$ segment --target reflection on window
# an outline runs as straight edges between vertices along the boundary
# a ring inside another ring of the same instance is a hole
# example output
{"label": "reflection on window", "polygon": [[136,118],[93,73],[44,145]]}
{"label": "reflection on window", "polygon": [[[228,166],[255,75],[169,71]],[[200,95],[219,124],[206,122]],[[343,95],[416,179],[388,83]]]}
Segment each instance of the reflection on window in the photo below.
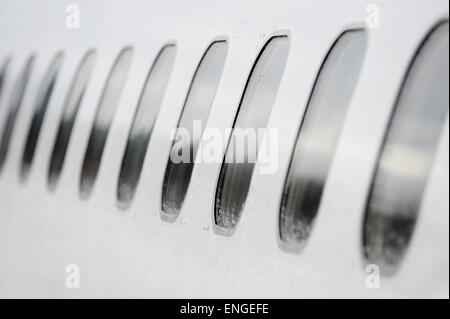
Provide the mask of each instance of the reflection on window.
{"label": "reflection on window", "polygon": [[364,30],[351,30],[343,33],[334,43],[321,67],[309,100],[296,143],[290,164],[281,200],[279,222],[280,238],[284,248],[297,251],[302,248],[311,231],[312,224],[317,214],[327,176],[332,160],[342,125],[356,85],[363,61],[367,42],[367,36]]}
{"label": "reflection on window", "polygon": [[32,121],[28,133],[25,146],[22,157],[22,162],[20,174],[22,181],[26,179],[28,175],[34,156],[38,140],[47,109],[49,103],[55,86],[60,66],[63,59],[63,53],[58,53],[52,61],[44,76],[41,81],[35,101]]}
{"label": "reflection on window", "polygon": [[[173,220],[178,216],[188,188],[194,164],[194,160],[197,152],[201,137],[194,134],[194,122],[199,122],[201,132],[203,132],[221,77],[227,53],[228,45],[226,41],[216,41],[210,45],[200,62],[191,84],[177,129],[182,129],[186,130],[191,138],[189,141],[189,161],[174,163],[169,157],[164,179],[162,199],[162,204],[163,218],[166,220]],[[172,148],[171,153],[176,152],[176,148]],[[179,141],[175,140],[174,144],[177,142],[182,143],[187,141]]]}
{"label": "reflection on window", "polygon": [[[285,68],[291,42],[287,36],[277,36],[270,39],[260,53],[249,77],[235,120],[232,134],[229,141],[220,173],[216,192],[214,217],[217,231],[224,234],[229,234],[233,232],[239,220],[249,189],[256,158],[250,158],[250,152],[256,148],[255,155],[259,146],[259,139],[253,139],[254,142],[248,142],[248,135],[237,133],[244,131],[255,131],[260,128],[266,128],[268,119],[277,94],[279,85]],[[237,145],[245,145],[249,147],[233,147]]]}
{"label": "reflection on window", "polygon": [[105,144],[114,115],[119,102],[122,91],[127,77],[131,62],[132,56],[132,48],[125,48],[119,54],[111,70],[104,88],[100,102],[96,113],[94,125],[91,131],[89,140],[83,163],[80,181],[80,194],[83,199],[90,195],[96,179],[99,170]]}
{"label": "reflection on window", "polygon": [[7,74],[7,72],[8,67],[10,59],[9,57],[5,59],[1,67],[0,68],[0,103],[1,101],[3,85]]}
{"label": "reflection on window", "polygon": [[438,25],[421,44],[410,66],[394,108],[379,156],[366,206],[363,236],[364,253],[368,262],[379,265],[382,274],[391,275],[396,271],[403,257],[414,230],[425,187],[430,171],[438,142],[448,110],[449,100],[449,26],[446,22]]}
{"label": "reflection on window", "polygon": [[91,49],[85,55],[79,65],[70,87],[64,104],[62,117],[60,122],[56,139],[53,149],[51,157],[48,175],[48,183],[51,190],[55,187],[60,175],[64,162],[70,138],[76,117],[84,95],[87,85],[89,81],[95,58],[95,52]]}
{"label": "reflection on window", "polygon": [[124,155],[122,161],[118,184],[117,195],[120,207],[125,208],[131,201],[134,195],[140,176],[153,127],[161,105],[172,70],[175,59],[176,49],[176,45],[166,45],[159,53],[147,77],[134,118],[132,126],[129,133],[128,140]]}
{"label": "reflection on window", "polygon": [[17,115],[21,106],[24,95],[31,73],[32,68],[34,63],[35,57],[31,55],[26,62],[23,69],[15,83],[9,102],[9,107],[7,115],[3,124],[3,128],[0,144],[0,172],[2,171],[7,155],[12,134]]}

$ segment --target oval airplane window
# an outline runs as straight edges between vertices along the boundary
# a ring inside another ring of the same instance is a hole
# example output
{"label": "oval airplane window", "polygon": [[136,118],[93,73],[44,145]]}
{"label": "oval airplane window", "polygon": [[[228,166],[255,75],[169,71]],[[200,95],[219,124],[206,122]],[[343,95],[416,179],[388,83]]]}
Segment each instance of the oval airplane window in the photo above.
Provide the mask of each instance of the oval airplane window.
{"label": "oval airplane window", "polygon": [[288,57],[290,45],[290,39],[286,36],[275,36],[268,41],[260,52],[252,69],[245,88],[234,123],[232,133],[228,143],[221,169],[217,186],[215,199],[214,218],[215,229],[221,234],[229,235],[233,232],[238,222],[246,200],[260,143],[258,131],[266,128],[269,116],[277,95],[278,89]]}
{"label": "oval airplane window", "polygon": [[7,155],[12,134],[17,115],[21,106],[24,95],[31,73],[35,58],[34,56],[30,56],[26,62],[19,76],[14,85],[13,89],[12,94],[9,101],[9,107],[7,115],[4,123],[0,144],[0,172],[2,171]]}
{"label": "oval airplane window", "polygon": [[111,70],[106,82],[96,113],[93,127],[91,131],[90,136],[83,163],[80,179],[80,194],[82,198],[86,198],[90,196],[92,190],[99,170],[104,148],[111,124],[123,90],[131,63],[132,55],[132,48],[125,48],[119,54]]}
{"label": "oval airplane window", "polygon": [[63,59],[63,55],[61,52],[56,54],[56,55],[51,62],[42,79],[36,96],[32,120],[27,136],[24,150],[22,156],[22,163],[20,173],[21,179],[24,180],[27,178],[34,156],[39,137],[42,124],[44,120],[48,105],[50,101],[54,87],[55,86],[59,70],[61,64]]}
{"label": "oval airplane window", "polygon": [[449,21],[437,25],[427,36],[418,49],[406,75],[393,110],[379,155],[367,201],[363,231],[363,247],[367,262],[379,265],[381,275],[393,275],[403,259],[414,230],[423,195],[433,162],[434,156],[448,112],[449,98]]}
{"label": "oval airplane window", "polygon": [[9,57],[5,59],[0,69],[0,103],[1,101],[3,87],[3,84],[5,80],[8,67],[10,58]]}
{"label": "oval airplane window", "polygon": [[126,208],[130,203],[134,195],[141,173],[148,145],[156,118],[159,112],[161,105],[172,71],[175,60],[176,52],[176,45],[165,45],[158,54],[147,76],[136,111],[135,111],[133,123],[129,133],[127,145],[123,156],[117,190],[117,198],[119,203],[119,207]]}
{"label": "oval airplane window", "polygon": [[367,42],[367,33],[363,30],[350,30],[341,34],[331,47],[323,63],[317,76],[305,111],[287,174],[280,206],[279,224],[280,240],[285,248],[298,251],[302,248],[310,233],[312,225],[318,211],[324,187],[335,150],[341,128],[343,124],[364,59]]}
{"label": "oval airplane window", "polygon": [[[176,134],[172,146],[170,157],[167,164],[163,186],[162,199],[162,215],[163,219],[170,221],[175,219],[178,215],[187,192],[193,168],[196,155],[203,131],[220,81],[226,58],[228,45],[226,41],[214,41],[206,51],[201,60],[194,75],[177,128],[177,132],[183,130],[187,133],[189,137],[187,141],[179,138],[187,136]],[[183,151],[183,144],[189,152],[187,161],[172,161],[175,154],[178,154],[179,148]],[[195,125],[198,125],[198,137],[195,131]]]}
{"label": "oval airplane window", "polygon": [[48,173],[48,184],[50,189],[55,188],[63,166],[70,138],[76,117],[80,106],[82,102],[87,85],[89,81],[95,58],[95,54],[94,50],[89,50],[82,59],[78,67],[73,79],[64,103],[62,117],[59,126],[50,161]]}

